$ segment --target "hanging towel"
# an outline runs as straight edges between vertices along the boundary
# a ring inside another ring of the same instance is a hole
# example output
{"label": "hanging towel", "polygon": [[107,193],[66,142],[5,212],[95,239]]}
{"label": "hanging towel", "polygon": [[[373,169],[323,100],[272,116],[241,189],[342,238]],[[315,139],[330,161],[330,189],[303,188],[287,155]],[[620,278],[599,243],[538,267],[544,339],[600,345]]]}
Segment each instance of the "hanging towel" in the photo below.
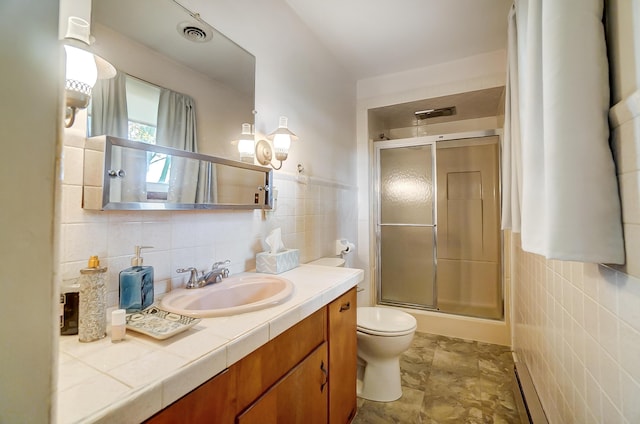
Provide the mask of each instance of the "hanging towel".
{"label": "hanging towel", "polygon": [[508,53],[507,80],[505,96],[505,113],[504,132],[502,146],[502,229],[510,229],[517,234],[521,232],[521,220],[522,167],[520,133],[518,70],[517,41],[517,34],[515,10],[515,6],[511,7],[508,20]]}
{"label": "hanging towel", "polygon": [[[600,263],[624,264],[624,250],[620,206],[615,168],[609,144],[608,112],[609,102],[608,68],[602,18],[603,0],[516,0],[517,59],[522,167],[522,190],[521,235],[523,249],[553,259]],[[511,183],[511,196],[515,192]]]}

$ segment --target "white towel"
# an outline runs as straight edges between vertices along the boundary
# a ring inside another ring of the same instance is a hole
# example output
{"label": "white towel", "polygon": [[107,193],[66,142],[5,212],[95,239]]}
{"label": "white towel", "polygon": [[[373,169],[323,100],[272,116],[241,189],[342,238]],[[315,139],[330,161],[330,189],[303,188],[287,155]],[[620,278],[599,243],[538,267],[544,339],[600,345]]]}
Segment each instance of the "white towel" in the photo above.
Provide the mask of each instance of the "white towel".
{"label": "white towel", "polygon": [[508,51],[507,80],[505,98],[505,112],[504,133],[502,147],[502,229],[509,229],[520,234],[521,226],[522,161],[521,156],[519,94],[518,75],[517,36],[515,6],[512,6],[509,16],[508,29]]}
{"label": "white towel", "polygon": [[554,259],[601,263],[625,263],[620,207],[614,161],[608,143],[609,133],[607,116],[609,105],[608,69],[602,17],[603,0],[516,0],[519,94],[522,153],[522,201],[521,232],[523,249]]}

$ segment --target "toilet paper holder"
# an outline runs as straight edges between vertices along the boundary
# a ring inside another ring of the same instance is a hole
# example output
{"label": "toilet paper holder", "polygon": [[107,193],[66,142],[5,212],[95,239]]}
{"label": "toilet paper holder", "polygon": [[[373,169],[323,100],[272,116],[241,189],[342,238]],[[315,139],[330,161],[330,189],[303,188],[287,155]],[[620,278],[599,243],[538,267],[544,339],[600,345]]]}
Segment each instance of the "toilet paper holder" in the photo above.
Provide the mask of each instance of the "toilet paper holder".
{"label": "toilet paper holder", "polygon": [[354,249],[355,251],[355,245],[347,240],[348,239],[340,239],[336,240],[336,255],[341,255],[351,253]]}

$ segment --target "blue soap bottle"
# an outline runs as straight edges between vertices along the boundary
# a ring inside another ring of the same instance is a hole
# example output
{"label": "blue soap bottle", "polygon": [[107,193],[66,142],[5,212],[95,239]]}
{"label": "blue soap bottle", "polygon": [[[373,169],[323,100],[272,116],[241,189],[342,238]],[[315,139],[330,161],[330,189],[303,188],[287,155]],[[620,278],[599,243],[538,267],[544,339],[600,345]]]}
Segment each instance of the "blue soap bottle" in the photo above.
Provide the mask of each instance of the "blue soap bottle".
{"label": "blue soap bottle", "polygon": [[152,266],[143,266],[143,259],[141,255],[141,250],[147,248],[151,248],[151,246],[135,246],[135,255],[130,262],[132,266],[121,271],[119,275],[119,295],[120,301],[119,305],[120,309],[125,309],[127,313],[136,312],[143,310],[152,304],[154,300],[154,289],[153,285],[154,279],[154,272]]}

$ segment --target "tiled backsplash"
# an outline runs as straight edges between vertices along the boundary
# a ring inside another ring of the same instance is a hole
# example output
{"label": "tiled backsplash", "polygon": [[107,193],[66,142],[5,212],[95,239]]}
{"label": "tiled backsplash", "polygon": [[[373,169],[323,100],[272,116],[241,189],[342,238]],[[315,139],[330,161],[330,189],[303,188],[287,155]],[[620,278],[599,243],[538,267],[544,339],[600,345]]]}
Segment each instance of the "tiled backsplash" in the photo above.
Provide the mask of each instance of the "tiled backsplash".
{"label": "tiled backsplash", "polygon": [[143,251],[144,264],[154,266],[156,294],[163,293],[186,282],[188,275],[175,273],[175,269],[193,266],[201,270],[209,269],[214,261],[231,259],[231,274],[255,269],[255,254],[264,250],[263,239],[273,229],[281,226],[285,247],[300,249],[301,263],[333,254],[335,240],[341,238],[356,240],[356,187],[316,178],[307,178],[306,183],[299,182],[295,176],[278,172],[274,172],[277,197],[275,211],[109,211],[107,212],[82,210],[83,129],[72,128],[65,133],[64,160],[64,175],[62,189],[62,209],[60,249],[62,280],[76,278],[80,269],[86,266],[89,255],[99,255],[102,264],[108,267],[108,307],[118,304],[118,273],[128,267],[136,245],[147,245],[155,248]]}
{"label": "tiled backsplash", "polygon": [[515,330],[514,344],[517,354],[526,362],[550,423],[640,423],[640,300],[640,280],[602,265],[548,260],[540,256],[522,251],[518,235],[514,236],[514,308]]}

